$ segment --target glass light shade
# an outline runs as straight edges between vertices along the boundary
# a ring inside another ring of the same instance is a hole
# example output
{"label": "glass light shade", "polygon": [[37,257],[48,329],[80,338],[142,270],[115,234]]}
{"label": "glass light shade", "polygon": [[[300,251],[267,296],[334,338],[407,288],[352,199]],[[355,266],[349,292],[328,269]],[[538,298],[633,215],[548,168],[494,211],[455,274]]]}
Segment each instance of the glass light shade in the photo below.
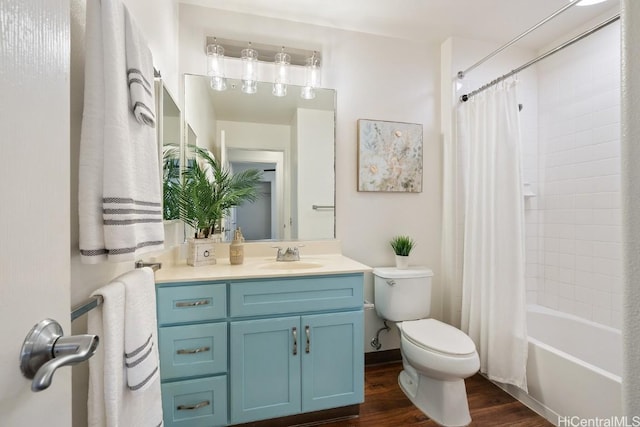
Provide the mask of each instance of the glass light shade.
{"label": "glass light shade", "polygon": [[314,53],[311,57],[307,59],[305,67],[305,82],[303,87],[301,90],[301,97],[304,99],[311,99],[315,98],[315,92],[314,88],[320,87],[320,64],[319,60]]}
{"label": "glass light shade", "polygon": [[309,100],[315,98],[315,89],[312,87],[307,86],[303,86],[301,89],[301,98]]}
{"label": "glass light shade", "polygon": [[224,49],[222,46],[215,44],[211,44],[207,46],[207,73],[211,78],[211,82],[210,82],[212,89],[219,91],[225,90],[227,86],[226,82],[224,66]]}
{"label": "glass light shade", "polygon": [[222,77],[212,76],[210,82],[210,87],[214,90],[219,91],[223,91],[227,89],[227,87],[226,78]]}
{"label": "glass light shade", "polygon": [[257,71],[258,63],[258,52],[250,48],[241,50],[242,72],[242,91],[249,94],[256,93],[257,89],[257,83],[258,75]]}
{"label": "glass light shade", "polygon": [[289,82],[289,75],[290,55],[283,52],[275,54],[274,69],[275,67],[275,75],[273,89],[272,91],[273,95],[281,97],[286,96],[287,90],[287,85]]}

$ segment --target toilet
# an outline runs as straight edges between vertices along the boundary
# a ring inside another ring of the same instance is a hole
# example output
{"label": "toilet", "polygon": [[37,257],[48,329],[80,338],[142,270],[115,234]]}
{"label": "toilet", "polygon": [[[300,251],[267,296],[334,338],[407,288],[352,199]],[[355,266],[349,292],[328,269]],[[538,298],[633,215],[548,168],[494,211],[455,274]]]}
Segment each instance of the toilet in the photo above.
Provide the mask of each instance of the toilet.
{"label": "toilet", "polygon": [[401,335],[400,347],[403,361],[403,370],[399,375],[398,381],[400,387],[413,404],[439,425],[450,427],[467,425],[471,422],[464,380],[479,370],[479,357],[472,339],[457,328],[428,317],[430,312],[433,271],[424,267],[413,267],[406,269],[385,267],[373,269],[374,278],[375,308],[379,317],[395,323]]}

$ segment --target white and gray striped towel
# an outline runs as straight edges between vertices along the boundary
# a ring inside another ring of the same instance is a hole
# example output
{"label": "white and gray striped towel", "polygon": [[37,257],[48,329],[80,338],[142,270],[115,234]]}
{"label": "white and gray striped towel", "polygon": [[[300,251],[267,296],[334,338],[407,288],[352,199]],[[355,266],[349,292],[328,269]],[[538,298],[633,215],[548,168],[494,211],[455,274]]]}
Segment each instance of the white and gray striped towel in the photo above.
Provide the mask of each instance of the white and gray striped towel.
{"label": "white and gray striped towel", "polygon": [[150,51],[137,28],[133,23],[129,13],[125,13],[125,41],[127,76],[127,81],[129,89],[130,106],[137,121],[142,124],[154,127],[156,122],[154,99],[153,94],[154,88],[152,83],[154,75],[153,70],[152,56]]}
{"label": "white and gray striped towel", "polygon": [[[151,427],[161,426],[163,417],[157,348],[155,295],[153,270],[146,268],[129,271],[114,279],[108,284],[93,293],[103,295],[103,305],[88,312],[87,332],[100,336],[100,346],[89,362],[88,425],[94,427],[140,426]],[[122,363],[128,359],[125,355],[133,353],[132,349],[140,347],[145,348],[130,359],[140,363]]]}
{"label": "white and gray striped towel", "polygon": [[[151,55],[128,12],[120,0],[88,1],[87,10],[84,105],[79,165],[79,243],[82,262],[93,264],[106,261],[115,262],[134,261],[147,252],[163,250],[164,234],[162,211],[162,190],[156,129],[148,125],[154,118],[154,92],[148,83],[152,81],[153,68]],[[131,88],[144,98],[140,101],[132,101],[126,72],[130,55],[139,57],[140,81],[145,84],[130,84]],[[137,48],[129,52],[126,34],[136,34]],[[131,101],[148,107],[152,113],[141,107],[137,118],[130,105]]]}
{"label": "white and gray striped towel", "polygon": [[126,369],[127,387],[133,392],[140,392],[146,390],[159,376],[159,358],[157,344],[157,329],[154,272],[149,268],[141,268],[129,273],[124,281],[125,288],[124,360]]}

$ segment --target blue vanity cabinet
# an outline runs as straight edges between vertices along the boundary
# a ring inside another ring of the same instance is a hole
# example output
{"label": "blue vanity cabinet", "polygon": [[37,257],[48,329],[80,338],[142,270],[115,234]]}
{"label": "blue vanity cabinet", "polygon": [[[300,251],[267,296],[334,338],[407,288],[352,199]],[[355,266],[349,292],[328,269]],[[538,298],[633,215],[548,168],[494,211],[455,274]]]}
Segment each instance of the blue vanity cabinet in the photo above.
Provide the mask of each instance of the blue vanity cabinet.
{"label": "blue vanity cabinet", "polygon": [[[230,284],[230,397],[230,422],[235,424],[361,403],[364,397],[363,300],[362,296],[363,274],[267,279],[256,281],[242,281]],[[243,320],[233,320],[239,316]]]}
{"label": "blue vanity cabinet", "polygon": [[157,285],[158,344],[159,348],[161,385],[164,421],[165,426],[196,427],[227,426],[228,391],[227,378],[228,358],[228,327],[226,319],[227,283],[176,283]]}
{"label": "blue vanity cabinet", "polygon": [[164,426],[197,427],[224,426],[358,404],[364,401],[363,272],[318,276],[292,276],[221,281],[167,283],[157,284],[158,330]]}

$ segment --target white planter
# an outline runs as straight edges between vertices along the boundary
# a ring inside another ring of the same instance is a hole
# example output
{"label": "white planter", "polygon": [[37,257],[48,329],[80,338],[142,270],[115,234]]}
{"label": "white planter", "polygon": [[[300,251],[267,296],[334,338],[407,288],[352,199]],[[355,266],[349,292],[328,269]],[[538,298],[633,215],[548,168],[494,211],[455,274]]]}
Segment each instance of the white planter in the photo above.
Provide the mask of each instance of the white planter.
{"label": "white planter", "polygon": [[188,243],[187,264],[193,266],[199,266],[216,264],[215,251],[214,252],[215,242],[213,239],[199,239],[189,238]]}
{"label": "white planter", "polygon": [[405,256],[397,255],[395,256],[396,264],[396,268],[399,269],[408,269],[409,267],[409,256]]}

